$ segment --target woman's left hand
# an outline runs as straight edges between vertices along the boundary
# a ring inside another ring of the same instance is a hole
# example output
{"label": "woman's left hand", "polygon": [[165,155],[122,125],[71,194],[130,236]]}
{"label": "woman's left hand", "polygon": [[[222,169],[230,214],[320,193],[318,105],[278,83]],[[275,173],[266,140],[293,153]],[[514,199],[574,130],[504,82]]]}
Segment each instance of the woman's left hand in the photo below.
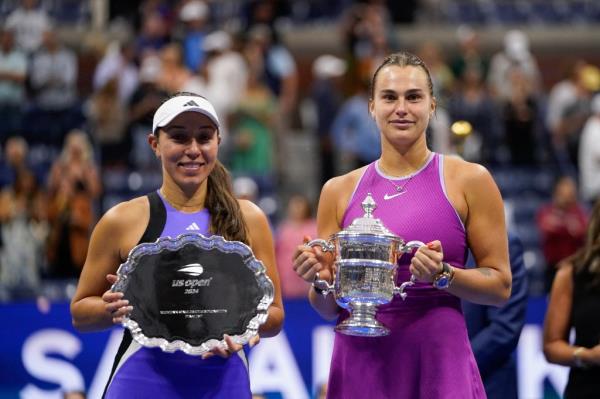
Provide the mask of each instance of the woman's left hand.
{"label": "woman's left hand", "polygon": [[419,248],[412,259],[411,264],[409,269],[412,275],[415,276],[418,281],[432,283],[434,277],[441,272],[443,268],[442,263],[444,257],[441,243],[439,240],[435,240]]}
{"label": "woman's left hand", "polygon": [[[224,339],[227,345],[227,348],[223,348],[222,346],[218,346],[214,348],[210,351],[202,355],[202,359],[207,359],[216,355],[217,355],[223,358],[229,358],[233,354],[243,349],[243,345],[238,344],[234,342],[232,338],[228,335],[224,333]],[[250,339],[248,343],[250,348],[254,346],[260,341],[260,336],[257,334]]]}

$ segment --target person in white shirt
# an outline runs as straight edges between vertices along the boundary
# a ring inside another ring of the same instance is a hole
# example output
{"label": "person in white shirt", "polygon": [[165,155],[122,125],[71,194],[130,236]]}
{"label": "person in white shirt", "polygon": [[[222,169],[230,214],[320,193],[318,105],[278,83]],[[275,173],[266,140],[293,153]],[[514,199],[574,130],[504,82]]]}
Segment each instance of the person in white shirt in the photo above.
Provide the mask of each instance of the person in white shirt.
{"label": "person in white shirt", "polygon": [[45,11],[37,6],[37,0],[21,0],[21,6],[10,13],[6,20],[5,28],[14,32],[17,47],[29,54],[31,54],[40,48],[43,40],[43,36],[44,32],[51,28],[51,23],[49,18]]}
{"label": "person in white shirt", "polygon": [[591,114],[584,126],[581,137],[579,148],[579,179],[581,194],[584,200],[592,203],[600,197],[600,94],[596,94],[591,101]]}

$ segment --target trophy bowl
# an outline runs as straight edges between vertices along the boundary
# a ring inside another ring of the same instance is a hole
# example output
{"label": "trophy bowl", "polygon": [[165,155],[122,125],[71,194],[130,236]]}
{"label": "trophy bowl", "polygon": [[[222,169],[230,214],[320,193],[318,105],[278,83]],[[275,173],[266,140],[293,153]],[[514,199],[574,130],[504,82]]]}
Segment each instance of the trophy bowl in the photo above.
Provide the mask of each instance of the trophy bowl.
{"label": "trophy bowl", "polygon": [[316,276],[313,285],[325,295],[332,293],[338,305],[350,312],[350,317],[336,326],[335,330],[348,335],[363,336],[381,336],[389,334],[389,329],[375,318],[377,306],[391,302],[395,294],[405,299],[407,294],[404,289],[414,284],[414,277],[397,287],[395,281],[398,259],[404,254],[425,245],[422,241],[405,242],[402,238],[389,231],[380,220],[373,217],[373,211],[377,208],[370,192],[362,203],[365,216],[354,219],[349,227],[331,236],[329,240],[316,239],[305,244],[311,247],[320,246],[324,252],[332,252],[335,256],[335,275],[332,285]]}

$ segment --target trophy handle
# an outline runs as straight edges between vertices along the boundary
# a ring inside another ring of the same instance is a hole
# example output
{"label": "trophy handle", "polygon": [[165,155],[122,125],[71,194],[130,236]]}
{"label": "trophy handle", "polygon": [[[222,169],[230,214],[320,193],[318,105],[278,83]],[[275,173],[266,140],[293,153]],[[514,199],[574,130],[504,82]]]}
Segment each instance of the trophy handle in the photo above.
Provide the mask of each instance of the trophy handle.
{"label": "trophy handle", "polygon": [[306,245],[310,247],[319,246],[321,247],[323,252],[334,252],[335,248],[333,244],[328,241],[321,239],[314,239],[305,244]]}
{"label": "trophy handle", "polygon": [[416,277],[415,276],[411,274],[411,276],[410,280],[405,282],[400,285],[400,287],[394,287],[394,295],[400,295],[401,299],[404,300],[406,299],[407,293],[403,291],[408,287],[413,285],[416,281]]}
{"label": "trophy handle", "polygon": [[[408,287],[413,285],[416,281],[416,277],[411,274],[410,280],[403,283],[398,287],[394,287],[394,295],[398,294],[404,301],[408,293],[403,291]],[[417,249],[422,246],[427,245],[422,242],[417,240],[413,240],[408,242],[404,244],[400,244],[399,248],[401,252],[408,252]]]}
{"label": "trophy handle", "polygon": [[324,297],[328,295],[330,293],[334,292],[334,285],[329,283],[325,280],[319,278],[319,273],[316,273],[315,278],[312,284],[315,288],[317,288]]}
{"label": "trophy handle", "polygon": [[414,250],[412,249],[417,249],[422,246],[423,246],[427,245],[422,242],[417,240],[413,240],[408,242],[404,244],[400,244],[400,248],[399,246],[400,251],[404,252],[408,252]]}

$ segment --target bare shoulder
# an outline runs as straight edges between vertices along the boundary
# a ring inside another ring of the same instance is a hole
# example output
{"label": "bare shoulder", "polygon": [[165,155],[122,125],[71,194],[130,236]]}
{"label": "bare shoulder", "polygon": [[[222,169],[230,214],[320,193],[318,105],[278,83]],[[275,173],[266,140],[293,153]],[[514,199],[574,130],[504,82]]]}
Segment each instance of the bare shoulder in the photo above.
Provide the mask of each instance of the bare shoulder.
{"label": "bare shoulder", "polygon": [[455,181],[465,184],[482,183],[486,181],[493,182],[492,174],[483,165],[467,161],[455,156],[445,156],[444,167],[449,178]]}
{"label": "bare shoulder", "polygon": [[248,200],[242,199],[238,199],[238,203],[245,220],[248,225],[262,221],[266,221],[267,219],[265,214],[260,207],[253,202]]}
{"label": "bare shoulder", "polygon": [[479,164],[467,161],[455,156],[444,156],[444,177],[447,193],[451,202],[464,222],[468,221],[473,212],[482,213],[489,216],[502,213],[500,208],[503,208],[502,197],[500,191],[491,174],[485,167]]}
{"label": "bare shoulder", "polygon": [[107,211],[102,218],[101,222],[116,228],[123,227],[131,228],[131,226],[139,224],[143,221],[147,221],[149,218],[149,203],[146,196],[141,197],[137,197],[130,200],[119,203],[114,206]]}
{"label": "bare shoulder", "polygon": [[333,198],[337,198],[347,203],[358,182],[363,174],[367,166],[353,170],[345,174],[329,179],[322,188],[322,196],[325,195],[330,196]]}
{"label": "bare shoulder", "polygon": [[125,258],[131,249],[137,244],[147,228],[150,216],[149,207],[149,202],[147,197],[143,196],[119,203],[108,210],[100,220],[94,230],[93,237],[94,242],[102,246],[114,248],[118,253],[120,258]]}

